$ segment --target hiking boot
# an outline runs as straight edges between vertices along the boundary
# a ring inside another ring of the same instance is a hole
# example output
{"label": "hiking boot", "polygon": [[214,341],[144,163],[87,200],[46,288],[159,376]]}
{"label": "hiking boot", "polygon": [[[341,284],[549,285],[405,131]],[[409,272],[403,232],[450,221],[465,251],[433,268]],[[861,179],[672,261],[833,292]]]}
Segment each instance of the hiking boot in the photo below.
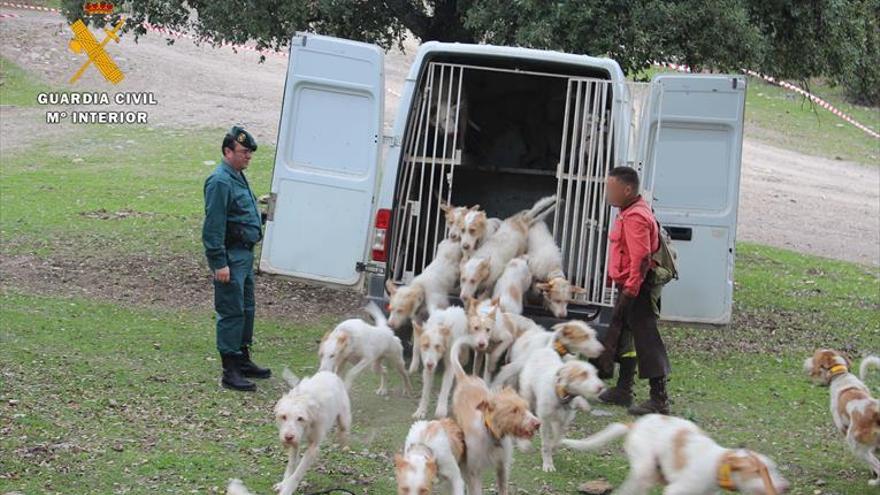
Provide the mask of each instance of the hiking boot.
{"label": "hiking boot", "polygon": [[648,414],[659,414],[668,415],[670,411],[666,387],[666,377],[650,378],[650,398],[646,401],[636,406],[629,407],[628,411],[631,415],[640,416]]}
{"label": "hiking boot", "polygon": [[256,390],[256,384],[248,380],[243,377],[239,368],[239,364],[240,356],[232,354],[221,354],[223,370],[221,381],[221,385],[225,388],[241,391],[252,391]]}
{"label": "hiking boot", "polygon": [[239,358],[239,370],[244,377],[263,379],[271,378],[271,370],[267,368],[262,368],[251,361],[248,346],[241,346],[241,355]]}
{"label": "hiking boot", "polygon": [[624,407],[628,407],[632,405],[633,399],[633,387],[635,375],[636,363],[636,358],[620,358],[619,375],[616,386],[605,390],[598,396],[598,400],[606,404],[616,405]]}

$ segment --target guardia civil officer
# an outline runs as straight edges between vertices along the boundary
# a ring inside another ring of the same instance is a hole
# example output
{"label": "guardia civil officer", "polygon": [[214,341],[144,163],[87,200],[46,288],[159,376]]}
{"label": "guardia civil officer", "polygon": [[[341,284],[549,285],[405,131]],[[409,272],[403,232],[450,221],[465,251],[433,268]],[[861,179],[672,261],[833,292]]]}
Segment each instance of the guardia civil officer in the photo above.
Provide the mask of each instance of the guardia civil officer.
{"label": "guardia civil officer", "polygon": [[256,389],[256,384],[246,378],[269,378],[272,372],[251,362],[250,349],[253,339],[255,307],[253,265],[254,247],[262,238],[262,225],[264,221],[244,172],[258,146],[249,132],[239,126],[233,126],[224,137],[221,150],[223,158],[221,162],[206,180],[204,185],[205,213],[202,236],[206,257],[213,273],[214,303],[216,314],[216,344],[221,357],[223,370],[221,382],[224,387],[236,390],[251,391]]}

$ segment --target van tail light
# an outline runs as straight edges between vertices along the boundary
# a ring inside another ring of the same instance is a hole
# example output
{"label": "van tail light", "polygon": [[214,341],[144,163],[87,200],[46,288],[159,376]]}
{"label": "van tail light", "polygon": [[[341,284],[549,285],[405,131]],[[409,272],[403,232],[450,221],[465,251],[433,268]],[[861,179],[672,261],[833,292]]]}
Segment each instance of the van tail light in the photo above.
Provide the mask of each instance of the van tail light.
{"label": "van tail light", "polygon": [[372,261],[384,262],[387,261],[388,235],[388,230],[390,223],[391,213],[391,209],[379,209],[376,214],[375,227],[373,231],[372,252]]}

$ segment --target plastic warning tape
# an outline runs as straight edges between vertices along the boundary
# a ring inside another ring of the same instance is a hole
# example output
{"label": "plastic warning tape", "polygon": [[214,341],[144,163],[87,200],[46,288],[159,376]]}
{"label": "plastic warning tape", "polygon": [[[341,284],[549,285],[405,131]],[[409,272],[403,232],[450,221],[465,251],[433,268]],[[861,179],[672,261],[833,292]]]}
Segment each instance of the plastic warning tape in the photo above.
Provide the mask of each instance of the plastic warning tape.
{"label": "plastic warning tape", "polygon": [[[750,76],[759,78],[767,82],[781,87],[797,93],[809,99],[818,105],[871,136],[875,138],[880,138],[880,133],[861,123],[823,99],[809,92],[794,84],[748,69],[742,69],[743,73]],[[666,62],[659,62],[654,65],[665,66],[677,71],[691,73],[692,69],[685,65]]]}

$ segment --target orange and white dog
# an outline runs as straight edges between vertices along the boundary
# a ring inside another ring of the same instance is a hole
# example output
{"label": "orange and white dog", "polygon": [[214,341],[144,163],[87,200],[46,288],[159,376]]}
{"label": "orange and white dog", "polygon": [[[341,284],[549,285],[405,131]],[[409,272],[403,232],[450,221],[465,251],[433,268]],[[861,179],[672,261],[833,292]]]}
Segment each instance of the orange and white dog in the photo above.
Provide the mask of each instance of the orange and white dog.
{"label": "orange and white dog", "polygon": [[445,418],[440,420],[428,421],[418,421],[412,425],[406,439],[403,455],[398,454],[395,458],[395,468],[398,490],[398,495],[423,495],[431,492],[435,481],[446,482],[450,495],[465,495],[465,487],[460,468],[465,459],[466,454],[463,430],[451,419]]}
{"label": "orange and white dog", "polygon": [[541,425],[539,419],[529,411],[528,403],[509,387],[497,392],[492,392],[481,378],[467,375],[458,359],[463,345],[469,343],[469,337],[457,339],[452,347],[451,362],[457,383],[453,397],[453,417],[464,433],[467,454],[462,469],[469,495],[481,495],[483,472],[494,467],[496,472],[496,494],[509,495],[508,483],[512,461],[513,439],[531,439]]}
{"label": "orange and white dog", "polygon": [[778,472],[774,463],[763,455],[744,449],[730,449],[720,446],[692,422],[679,418],[664,415],[650,414],[642,417],[632,424],[613,423],[601,431],[583,440],[562,440],[563,445],[578,450],[592,450],[597,449],[620,437],[626,437],[625,448],[630,464],[630,471],[626,480],[614,494],[621,495],[646,495],[652,487],[659,482],[666,483],[663,495],[716,495],[721,489],[755,495],[777,495],[788,490],[789,484]]}
{"label": "orange and white dog", "polygon": [[847,443],[854,454],[868,463],[874,474],[874,478],[868,482],[872,486],[880,486],[880,460],[876,457],[880,447],[880,400],[872,397],[869,390],[863,382],[870,366],[880,368],[880,357],[870,356],[863,359],[860,368],[860,378],[849,372],[852,362],[839,352],[829,349],[817,349],[813,356],[805,360],[804,369],[816,383],[829,386],[831,397],[830,405],[833,421],[837,429],[845,436]]}

